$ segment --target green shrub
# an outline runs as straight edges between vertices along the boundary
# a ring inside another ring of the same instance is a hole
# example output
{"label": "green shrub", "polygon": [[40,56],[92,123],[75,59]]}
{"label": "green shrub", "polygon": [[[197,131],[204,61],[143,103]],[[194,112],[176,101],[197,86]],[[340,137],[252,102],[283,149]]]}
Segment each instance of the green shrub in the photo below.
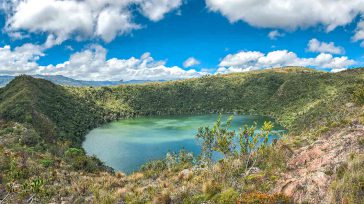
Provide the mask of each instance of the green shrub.
{"label": "green shrub", "polygon": [[32,192],[38,194],[44,191],[44,183],[45,183],[43,179],[34,179],[30,184],[30,185]]}
{"label": "green shrub", "polygon": [[364,146],[364,138],[362,137],[360,138],[358,138],[358,143],[360,146]]}
{"label": "green shrub", "polygon": [[49,159],[45,159],[41,160],[41,162],[42,166],[46,168],[50,167],[54,165],[54,161]]}
{"label": "green shrub", "polygon": [[166,160],[156,160],[154,161],[150,161],[144,164],[140,167],[140,170],[146,174],[146,176],[150,177],[151,176],[156,176],[160,175],[163,171],[167,169],[167,165],[165,161]]}
{"label": "green shrub", "polygon": [[2,134],[8,134],[13,132],[14,130],[14,128],[10,127],[6,127],[0,130],[1,135]]}
{"label": "green shrub", "polygon": [[140,171],[161,171],[165,169],[166,167],[166,162],[163,160],[153,160],[155,161],[150,161],[142,165],[140,169],[142,170]]}
{"label": "green shrub", "polygon": [[231,204],[236,203],[238,199],[239,193],[234,190],[235,189],[230,188],[226,190],[215,196],[214,197],[212,200],[219,204]]}
{"label": "green shrub", "polygon": [[74,158],[79,156],[83,156],[85,155],[83,150],[82,149],[74,148],[69,148],[65,153],[66,158]]}
{"label": "green shrub", "polygon": [[199,195],[189,196],[188,196],[183,200],[183,204],[190,204],[205,203],[207,200],[208,202],[208,197],[206,195],[202,194]]}
{"label": "green shrub", "polygon": [[165,161],[166,165],[169,170],[177,170],[183,168],[187,168],[191,166],[194,162],[194,158],[193,153],[189,152],[187,152],[184,148],[177,153],[173,152],[168,152],[166,155]]}
{"label": "green shrub", "polygon": [[207,196],[205,197],[210,198],[221,192],[222,188],[221,183],[220,183],[216,181],[209,180],[204,183],[203,182],[202,188],[202,192]]}
{"label": "green shrub", "polygon": [[364,86],[360,87],[359,85],[356,91],[354,91],[354,96],[356,103],[360,104],[358,105],[363,105],[364,103]]}
{"label": "green shrub", "polygon": [[42,139],[35,130],[31,129],[31,130],[26,129],[28,130],[24,133],[20,135],[20,142],[22,145],[33,146],[34,146],[38,145],[42,143]]}
{"label": "green shrub", "polygon": [[74,170],[83,170],[87,172],[95,172],[105,168],[104,167],[101,161],[95,157],[94,156],[90,157],[86,155],[84,151],[81,149],[73,148],[69,148],[65,153],[65,160],[71,165]]}

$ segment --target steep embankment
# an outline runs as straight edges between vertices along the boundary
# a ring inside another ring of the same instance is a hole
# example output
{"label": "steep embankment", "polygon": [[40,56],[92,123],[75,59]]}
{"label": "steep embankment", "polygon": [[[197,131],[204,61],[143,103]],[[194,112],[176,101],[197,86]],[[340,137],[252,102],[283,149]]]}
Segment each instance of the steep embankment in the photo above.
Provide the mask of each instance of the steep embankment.
{"label": "steep embankment", "polygon": [[[335,183],[332,187],[331,185],[335,179],[342,180],[341,176],[348,167],[348,163],[357,155],[361,155],[364,151],[364,147],[362,143],[364,140],[364,126],[359,124],[355,124],[344,128],[336,128],[324,134],[311,144],[295,150],[293,154],[287,162],[287,171],[282,174],[282,178],[278,181],[273,192],[278,193],[283,193],[293,198],[296,203],[301,203],[305,202],[314,203],[341,203],[345,198],[352,197],[351,203],[361,202],[358,199],[360,195],[355,195],[354,192],[349,192],[345,195],[340,195],[340,192],[345,192],[344,188],[339,186],[338,192],[330,192],[330,188],[335,187]],[[362,168],[359,176],[350,185],[355,188],[362,188],[364,179],[359,177],[363,176],[364,170]],[[359,164],[362,165],[364,161],[360,161]]]}
{"label": "steep embankment", "polygon": [[47,142],[55,143],[58,139],[67,140],[79,144],[83,139],[83,137],[87,130],[105,122],[102,118],[102,109],[92,101],[81,100],[77,96],[70,93],[63,87],[42,79],[37,79],[27,76],[20,76],[15,79],[8,85],[0,91],[0,118],[10,121],[14,121],[22,123],[31,124]]}

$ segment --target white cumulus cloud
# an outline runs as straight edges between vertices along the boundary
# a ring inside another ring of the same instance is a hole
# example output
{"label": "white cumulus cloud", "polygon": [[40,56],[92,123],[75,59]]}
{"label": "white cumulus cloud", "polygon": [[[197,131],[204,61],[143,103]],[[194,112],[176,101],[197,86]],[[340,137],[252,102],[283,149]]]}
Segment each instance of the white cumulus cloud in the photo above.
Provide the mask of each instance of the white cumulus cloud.
{"label": "white cumulus cloud", "polygon": [[207,6],[211,11],[218,12],[227,17],[232,22],[243,21],[253,26],[267,28],[276,28],[290,30],[294,30],[300,28],[306,28],[319,25],[324,26],[327,31],[331,31],[337,27],[346,25],[352,22],[356,17],[364,14],[364,4],[362,0],[264,0],[260,1],[256,0],[206,0]]}
{"label": "white cumulus cloud", "polygon": [[133,57],[126,59],[112,58],[107,60],[107,50],[103,47],[99,45],[93,45],[82,51],[72,54],[68,60],[62,63],[54,65],[41,66],[37,62],[44,54],[45,45],[36,45],[28,43],[18,47],[12,48],[9,46],[0,47],[0,73],[3,75],[14,75],[27,74],[32,75],[36,74],[47,75],[61,75],[82,80],[163,80],[169,80],[190,78],[195,77],[199,77],[205,74],[203,71],[199,72],[193,69],[186,70],[176,66],[167,66],[165,61],[159,61],[152,58],[150,53],[145,53],[139,58]]}
{"label": "white cumulus cloud", "polygon": [[15,48],[11,48],[11,46],[7,45],[0,47],[0,73],[6,75],[16,75],[20,74],[31,73],[35,71],[39,68],[36,62],[40,57],[44,56],[43,49],[41,46],[30,44],[25,44]]}
{"label": "white cumulus cloud", "polygon": [[197,65],[201,64],[200,63],[200,61],[199,61],[193,57],[191,57],[187,59],[183,64],[184,67],[186,68],[191,67]]}
{"label": "white cumulus cloud", "polygon": [[268,37],[273,40],[275,40],[280,37],[283,37],[284,35],[284,33],[282,33],[277,30],[274,30],[268,33]]}
{"label": "white cumulus cloud", "polygon": [[314,58],[302,58],[298,57],[295,53],[284,50],[276,50],[278,51],[273,51],[266,54],[260,52],[246,51],[248,52],[242,51],[235,54],[229,54],[220,62],[219,67],[220,67],[217,72],[221,73],[240,72],[270,68],[278,67],[291,66],[304,66],[318,68],[325,68],[332,69],[332,71],[349,67],[356,62],[345,56],[339,57],[334,57],[330,54],[324,53],[319,54]]}
{"label": "white cumulus cloud", "polygon": [[68,61],[56,65],[40,66],[36,73],[39,74],[62,75],[76,79],[87,80],[136,80],[140,79],[147,80],[159,80],[163,79],[168,80],[188,78],[201,76],[204,74],[193,69],[189,70],[185,70],[177,66],[167,67],[165,61],[157,61],[152,58],[150,53],[145,53],[139,58],[132,57],[128,59],[122,59],[114,58],[108,59],[106,58],[107,50],[99,45],[95,45],[83,51],[73,54]]}
{"label": "white cumulus cloud", "polygon": [[105,42],[109,42],[113,40],[117,35],[126,33],[132,30],[140,28],[140,26],[131,22],[131,17],[129,13],[127,12],[121,12],[117,9],[113,8],[109,8],[104,10],[100,13],[98,17],[97,22],[96,34],[100,36]]}
{"label": "white cumulus cloud", "polygon": [[219,66],[224,67],[234,67],[239,66],[243,64],[245,65],[254,64],[260,58],[264,56],[264,54],[260,52],[252,51],[249,51],[245,52],[241,52],[234,54],[230,54],[225,57],[220,63]]}
{"label": "white cumulus cloud", "polygon": [[55,44],[59,44],[65,40],[75,37],[78,39],[83,39],[96,37],[100,37],[106,42],[112,41],[116,36],[124,34],[141,27],[134,21],[132,8],[136,7],[139,12],[151,20],[156,21],[161,20],[169,12],[176,9],[182,5],[182,0],[81,0],[7,0],[0,4],[0,8],[5,12],[7,17],[5,30],[9,33],[19,33],[19,31],[27,31],[33,33],[46,33],[52,36]]}
{"label": "white cumulus cloud", "polygon": [[162,19],[166,13],[170,12],[170,11],[175,9],[181,6],[182,4],[182,0],[142,0],[141,3],[141,9],[143,14],[150,19],[154,21],[158,21]]}
{"label": "white cumulus cloud", "polygon": [[7,31],[27,30],[31,32],[45,32],[56,35],[59,38],[63,40],[67,39],[73,32],[83,36],[88,36],[92,35],[93,28],[94,24],[93,19],[93,15],[90,8],[86,4],[75,1],[40,0],[20,1],[16,6],[13,14],[8,14],[12,16],[7,21]]}
{"label": "white cumulus cloud", "polygon": [[361,44],[362,47],[364,47],[364,20],[362,20],[358,23],[357,28],[355,34],[353,37],[353,40],[356,41],[362,41]]}
{"label": "white cumulus cloud", "polygon": [[334,42],[330,42],[328,43],[324,42],[320,42],[320,41],[314,38],[309,41],[307,50],[311,52],[324,53],[338,54],[342,54],[345,52],[344,48],[337,46],[335,46]]}
{"label": "white cumulus cloud", "polygon": [[[76,79],[85,80],[159,80],[169,80],[199,77],[211,72],[211,70],[196,71],[195,69],[191,69],[187,70],[177,66],[167,66],[166,61],[160,60],[155,60],[149,52],[145,53],[140,57],[131,57],[127,59],[114,58],[108,59],[106,49],[99,45],[93,45],[82,51],[72,54],[68,61],[54,65],[51,64],[46,66],[39,65],[37,61],[46,54],[43,53],[47,45],[36,45],[28,43],[21,46],[13,48],[9,46],[0,47],[0,73],[4,75],[34,74],[51,75],[62,75]],[[221,60],[219,67],[216,73],[221,73],[240,72],[286,66],[305,66],[317,68],[327,68],[333,71],[341,71],[356,63],[354,61],[345,56],[335,57],[331,54],[325,53],[321,53],[313,58],[300,58],[295,53],[284,50],[279,50],[266,53],[255,51],[242,51],[235,54],[230,54]]]}

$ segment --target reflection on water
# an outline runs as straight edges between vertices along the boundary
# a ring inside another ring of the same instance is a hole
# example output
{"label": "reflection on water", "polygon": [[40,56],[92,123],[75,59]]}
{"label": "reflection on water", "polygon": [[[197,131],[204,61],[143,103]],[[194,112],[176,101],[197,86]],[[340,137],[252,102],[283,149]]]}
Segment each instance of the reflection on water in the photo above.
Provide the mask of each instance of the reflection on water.
{"label": "reflection on water", "polygon": [[[219,115],[213,114],[207,115],[181,116],[151,117],[123,120],[107,124],[99,128],[92,130],[86,137],[83,147],[89,155],[95,155],[108,166],[126,173],[130,173],[138,169],[142,165],[148,161],[164,158],[167,151],[173,151],[177,152],[183,148],[197,155],[200,153],[200,147],[195,138],[198,128],[204,126],[212,126]],[[235,116],[232,122],[232,129],[236,130],[244,124],[252,125],[256,121],[259,127],[264,121],[271,121],[269,117],[255,116]],[[281,126],[275,124],[275,130],[284,130]],[[223,115],[223,122],[227,119],[229,115]]]}

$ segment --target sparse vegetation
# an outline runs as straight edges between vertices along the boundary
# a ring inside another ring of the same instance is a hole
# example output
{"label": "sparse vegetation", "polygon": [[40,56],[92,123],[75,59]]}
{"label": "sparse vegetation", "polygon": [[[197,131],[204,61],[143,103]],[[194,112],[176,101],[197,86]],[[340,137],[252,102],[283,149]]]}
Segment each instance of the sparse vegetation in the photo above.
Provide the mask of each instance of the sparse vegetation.
{"label": "sparse vegetation", "polygon": [[332,202],[337,203],[361,203],[364,199],[364,172],[363,168],[364,164],[364,157],[363,153],[358,155],[354,155],[353,158],[349,159],[349,164],[341,165],[339,171],[336,175],[336,180],[332,184],[331,189],[332,187],[333,198]]}

